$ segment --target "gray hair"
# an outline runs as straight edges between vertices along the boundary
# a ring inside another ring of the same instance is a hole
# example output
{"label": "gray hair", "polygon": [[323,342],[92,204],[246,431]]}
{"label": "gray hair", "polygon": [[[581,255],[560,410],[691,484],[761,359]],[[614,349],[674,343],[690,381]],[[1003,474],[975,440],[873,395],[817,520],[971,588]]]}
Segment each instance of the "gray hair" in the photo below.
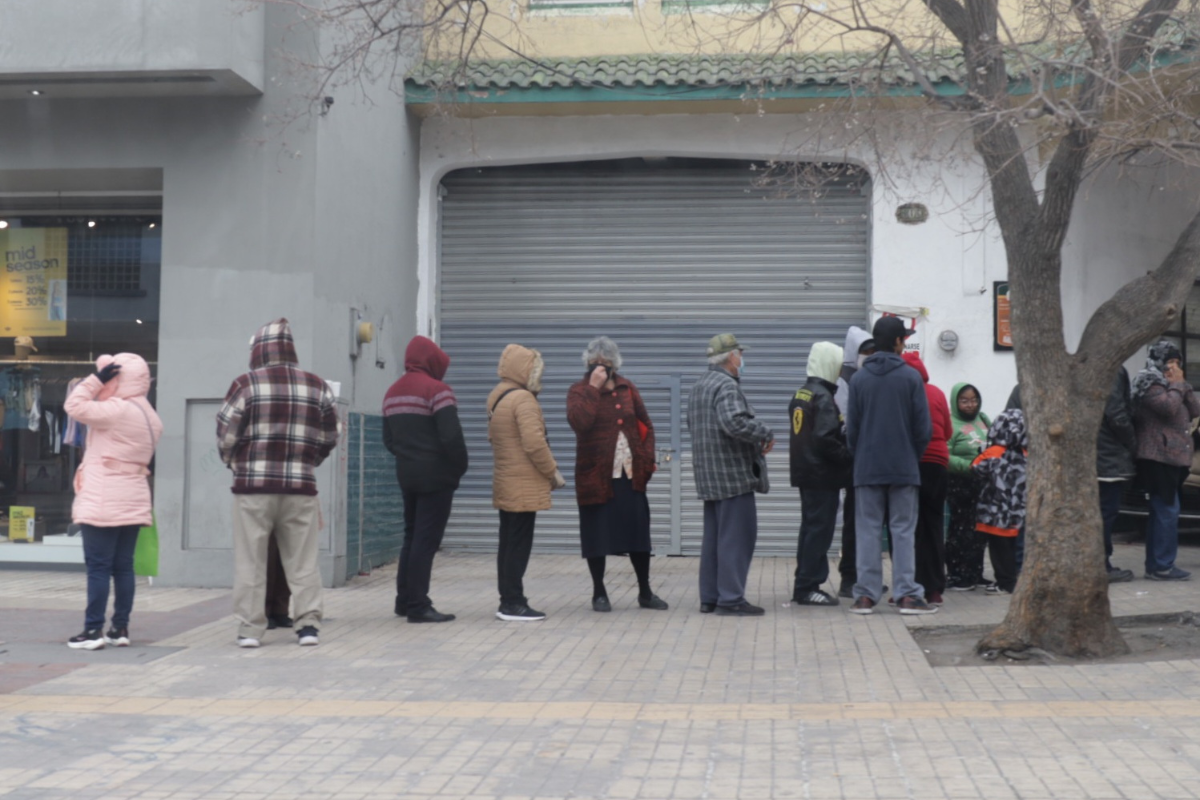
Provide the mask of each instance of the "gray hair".
{"label": "gray hair", "polygon": [[603,359],[611,362],[613,369],[619,369],[622,364],[622,359],[618,345],[610,338],[606,336],[599,336],[590,341],[582,355],[583,362],[585,366],[598,360]]}
{"label": "gray hair", "polygon": [[741,352],[735,349],[724,353],[708,357],[708,363],[712,366],[723,366],[735,352]]}

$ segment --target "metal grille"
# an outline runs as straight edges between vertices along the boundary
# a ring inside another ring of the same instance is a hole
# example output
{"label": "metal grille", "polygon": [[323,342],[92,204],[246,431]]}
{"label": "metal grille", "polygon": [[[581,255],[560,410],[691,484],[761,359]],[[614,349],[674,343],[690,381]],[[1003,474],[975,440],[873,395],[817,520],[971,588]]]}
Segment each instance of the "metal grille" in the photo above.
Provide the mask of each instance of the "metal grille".
{"label": "metal grille", "polygon": [[[704,508],[694,493],[689,435],[683,420],[690,387],[706,368],[704,349],[710,335],[729,330],[750,346],[743,388],[758,414],[776,430],[779,443],[768,460],[773,491],[759,500],[759,553],[794,554],[799,520],[799,496],[788,484],[787,403],[805,377],[805,358],[813,341],[843,341],[848,325],[865,323],[869,192],[853,182],[840,182],[805,195],[783,197],[755,185],[749,163],[677,161],[650,165],[639,159],[631,161],[462,170],[445,178],[441,214],[440,339],[453,361],[447,380],[456,388],[472,466],[457,495],[446,539],[447,545],[494,549],[498,518],[491,505],[491,451],[486,436],[485,397],[494,384],[497,359],[506,342],[517,342],[542,351],[547,364],[542,403],[552,447],[571,486],[575,438],[565,419],[566,389],[583,375],[580,354],[589,338],[605,333],[622,345],[624,373],[639,386],[654,421],[659,445],[676,451],[651,482],[652,531],[657,552],[698,553]],[[553,511],[538,513],[536,543],[540,550],[578,551],[578,513],[571,491],[555,492]]]}
{"label": "metal grille", "polygon": [[113,222],[95,228],[71,227],[68,236],[69,258],[68,287],[71,292],[90,291],[135,291],[141,289],[142,243],[142,226],[136,223],[132,224]]}

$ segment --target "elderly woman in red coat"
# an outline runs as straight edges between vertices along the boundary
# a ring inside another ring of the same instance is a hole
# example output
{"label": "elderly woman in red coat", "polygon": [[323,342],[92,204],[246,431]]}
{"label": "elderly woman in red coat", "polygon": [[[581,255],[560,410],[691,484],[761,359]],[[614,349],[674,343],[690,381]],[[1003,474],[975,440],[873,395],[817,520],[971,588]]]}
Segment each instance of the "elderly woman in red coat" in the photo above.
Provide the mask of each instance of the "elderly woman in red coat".
{"label": "elderly woman in red coat", "polygon": [[593,581],[592,608],[598,612],[612,611],[604,583],[607,555],[628,555],[637,577],[639,588],[638,603],[641,608],[667,610],[668,604],[652,592],[649,580],[651,548],[649,506],[645,488],[655,469],[655,432],[635,384],[616,373],[622,362],[617,344],[607,337],[599,337],[591,341],[582,355],[586,368],[585,377],[569,389],[566,414],[577,439],[575,479],[580,515],[581,554],[587,560]]}

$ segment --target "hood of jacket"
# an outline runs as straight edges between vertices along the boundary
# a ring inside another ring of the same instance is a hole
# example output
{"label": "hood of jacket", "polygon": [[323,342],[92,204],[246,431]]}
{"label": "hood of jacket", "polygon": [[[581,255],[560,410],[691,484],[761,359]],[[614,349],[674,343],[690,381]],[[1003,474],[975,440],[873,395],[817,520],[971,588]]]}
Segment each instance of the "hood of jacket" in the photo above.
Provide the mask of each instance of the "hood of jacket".
{"label": "hood of jacket", "polygon": [[914,352],[905,352],[902,357],[907,364],[917,370],[925,383],[929,383],[929,375],[925,366],[918,353]]}
{"label": "hood of jacket", "polygon": [[497,373],[500,378],[513,382],[535,394],[541,391],[541,381],[544,368],[544,363],[541,355],[538,351],[516,344],[508,344],[500,357]]}
{"label": "hood of jacket", "polygon": [[858,326],[852,326],[848,329],[843,350],[843,364],[852,367],[857,367],[857,361],[860,349],[864,343],[872,339],[871,333]]}
{"label": "hood of jacket", "polygon": [[101,400],[113,397],[130,398],[148,395],[151,384],[150,370],[148,364],[141,356],[130,353],[119,353],[115,355],[101,355],[95,362],[98,371],[113,363],[120,365],[121,369],[102,389],[97,397]]}
{"label": "hood of jacket", "polygon": [[842,364],[843,354],[842,348],[830,342],[817,342],[811,347],[807,363],[807,378],[819,378],[832,384],[836,383]]}
{"label": "hood of jacket", "polygon": [[1026,450],[1028,446],[1027,433],[1023,412],[1019,409],[1009,409],[1000,413],[993,422],[989,432],[989,442],[1010,449]]}
{"label": "hood of jacket", "polygon": [[866,359],[862,368],[876,375],[884,375],[899,369],[909,366],[908,363],[897,354],[892,352],[877,352]]}
{"label": "hood of jacket", "polygon": [[[965,382],[961,382],[954,385],[949,398],[951,415],[955,420],[963,422],[971,422],[977,419],[982,408],[982,396],[978,389],[975,385]],[[964,415],[959,409],[958,400],[960,393],[968,388],[972,389],[980,399],[980,404],[976,413],[969,416]]]}
{"label": "hood of jacket", "polygon": [[299,364],[289,323],[286,318],[279,318],[261,327],[255,334],[251,341],[250,369],[256,369],[281,364]]}
{"label": "hood of jacket", "polygon": [[430,339],[424,336],[418,335],[411,340],[406,348],[405,359],[405,371],[410,372],[420,372],[428,375],[439,381],[443,380],[450,362],[449,356],[435,343]]}

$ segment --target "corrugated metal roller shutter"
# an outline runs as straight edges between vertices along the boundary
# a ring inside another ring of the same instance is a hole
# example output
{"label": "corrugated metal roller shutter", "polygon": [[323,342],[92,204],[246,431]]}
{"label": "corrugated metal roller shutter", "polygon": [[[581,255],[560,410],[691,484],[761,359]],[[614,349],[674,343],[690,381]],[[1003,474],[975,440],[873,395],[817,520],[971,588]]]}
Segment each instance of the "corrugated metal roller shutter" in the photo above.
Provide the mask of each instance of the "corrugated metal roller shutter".
{"label": "corrugated metal roller shutter", "polygon": [[[702,528],[702,503],[695,498],[688,432],[672,414],[671,382],[685,411],[689,388],[706,368],[704,347],[712,334],[732,330],[749,348],[743,388],[758,414],[776,430],[779,443],[769,459],[772,492],[759,500],[759,553],[794,554],[800,502],[787,477],[787,404],[805,375],[805,358],[813,341],[843,341],[847,326],[864,322],[866,303],[869,189],[848,179],[799,197],[754,186],[755,173],[748,162],[676,160],[651,164],[637,160],[463,170],[445,178],[441,212],[440,340],[453,359],[447,380],[456,388],[472,465],[455,499],[446,545],[494,549],[498,521],[490,500],[491,452],[486,437],[485,397],[496,382],[495,369],[503,345],[514,341],[542,351],[547,364],[542,403],[553,449],[571,486],[575,438],[565,418],[565,392],[584,373],[580,355],[589,338],[604,333],[621,344],[625,374],[639,385],[654,421],[660,446],[669,447],[673,422],[682,448],[652,481],[650,494],[656,552],[672,552],[671,470],[678,466],[682,500],[674,548],[698,554]],[[578,516],[572,492],[555,493],[555,509],[538,515],[537,548],[578,552]]]}

